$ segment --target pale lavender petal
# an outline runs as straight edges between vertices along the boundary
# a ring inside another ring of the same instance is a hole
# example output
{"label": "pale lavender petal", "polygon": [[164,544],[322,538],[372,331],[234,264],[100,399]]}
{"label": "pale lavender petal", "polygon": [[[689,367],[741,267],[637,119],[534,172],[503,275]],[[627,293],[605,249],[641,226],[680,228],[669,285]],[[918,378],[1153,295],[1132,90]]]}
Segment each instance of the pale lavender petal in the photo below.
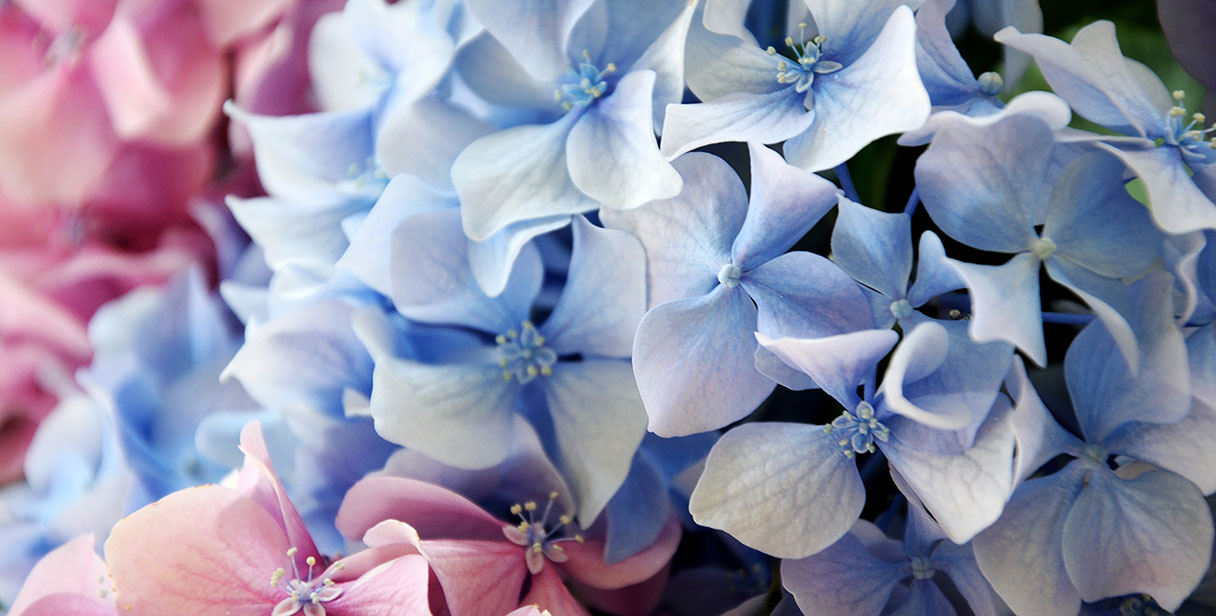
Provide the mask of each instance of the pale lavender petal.
{"label": "pale lavender petal", "polygon": [[783,338],[775,339],[758,332],[755,335],[760,345],[773,353],[787,364],[796,368],[811,378],[813,382],[848,409],[860,402],[855,392],[881,359],[888,353],[898,340],[898,334],[891,330],[863,330],[844,334],[813,339]]}
{"label": "pale lavender petal", "polygon": [[781,585],[792,594],[804,614],[845,614],[861,616],[880,616],[904,573],[898,563],[886,561],[872,554],[866,545],[850,532],[817,554],[799,560],[786,560],[781,563]]}
{"label": "pale lavender petal", "polygon": [[576,23],[592,4],[592,0],[520,0],[513,2],[503,2],[499,0],[470,0],[469,8],[477,19],[482,24],[511,51],[513,55],[531,74],[539,79],[554,79],[569,65],[566,47],[568,39]]}
{"label": "pale lavender petal", "polygon": [[698,524],[726,531],[745,545],[780,558],[802,558],[816,553],[839,540],[859,517],[865,498],[864,487],[852,459],[845,457],[834,436],[824,432],[822,426],[774,422],[744,424],[728,432],[712,449],[690,503],[690,511]]}
{"label": "pale lavender petal", "polygon": [[780,256],[743,275],[740,283],[755,302],[758,309],[757,330],[772,336],[814,337],[827,336],[873,327],[873,317],[868,307],[868,302],[858,286],[837,266],[825,258],[809,252],[795,251]]}
{"label": "pale lavender petal", "polygon": [[1212,515],[1199,490],[1186,479],[1167,471],[1148,471],[1132,479],[1122,479],[1105,468],[1094,471],[1069,514],[1063,530],[1063,558],[1069,574],[1084,600],[1089,601],[1135,593],[1148,593],[1166,610],[1174,611],[1197,585],[1208,567],[1212,552],[1213,534]]}
{"label": "pale lavender petal", "polygon": [[628,231],[640,239],[646,252],[649,306],[654,306],[672,300],[703,295],[718,285],[717,276],[722,266],[730,262],[730,245],[744,223],[747,209],[747,193],[737,175],[722,159],[708,154],[693,153],[676,160],[673,164],[684,179],[684,190],[675,198],[651,203],[630,211],[605,209],[599,214],[606,227]]}
{"label": "pale lavender petal", "polygon": [[751,189],[747,216],[732,246],[733,262],[744,270],[758,266],[781,255],[796,244],[837,202],[837,188],[831,182],[790,165],[776,152],[760,144],[753,142],[748,144],[751,164],[750,185]]}
{"label": "pale lavender petal", "polygon": [[634,341],[633,362],[639,389],[649,417],[649,429],[662,437],[681,436],[716,429],[739,419],[754,410],[773,390],[775,383],[757,371],[754,365],[756,308],[743,289],[719,286],[707,295],[659,304],[643,317]]}
{"label": "pale lavender petal", "polygon": [[1171,147],[1146,148],[1116,147],[1098,144],[1120,158],[1144,182],[1150,204],[1150,211],[1157,226],[1171,234],[1180,234],[1202,229],[1216,229],[1216,204],[1201,191],[1183,163],[1178,151]]}
{"label": "pale lavender petal", "polygon": [[805,108],[803,94],[795,92],[792,85],[783,89],[760,94],[743,91],[731,93],[702,103],[667,105],[661,151],[668,161],[705,145],[735,141],[742,142],[777,143],[804,133],[814,122],[816,113]]}
{"label": "pale lavender petal", "polygon": [[559,355],[580,353],[586,356],[629,357],[638,325],[646,310],[645,253],[640,243],[626,232],[592,226],[583,216],[576,216],[573,223],[574,246],[566,283],[559,300],[541,329],[548,339],[548,343]]}
{"label": "pale lavender petal", "polygon": [[[849,159],[866,145],[883,136],[917,128],[924,124],[930,113],[930,100],[917,71],[915,59],[915,24],[911,9],[899,6],[887,21],[877,39],[856,61],[833,73],[817,76],[813,85],[815,121],[806,132],[790,139],[784,146],[786,158],[790,163],[810,171],[833,168]],[[833,3],[843,7],[850,3]]]}
{"label": "pale lavender petal", "polygon": [[837,222],[833,228],[831,243],[833,261],[857,281],[879,292],[891,301],[904,298],[912,268],[911,223],[907,215],[881,212],[841,197],[839,201]]}
{"label": "pale lavender petal", "polygon": [[1003,340],[1014,344],[1040,366],[1046,365],[1047,359],[1042,327],[1038,277],[1041,261],[1032,254],[1022,253],[1000,266],[979,265],[949,260],[967,284],[972,297],[973,312],[970,327],[971,336],[978,342]]}
{"label": "pale lavender petal", "polygon": [[651,71],[636,71],[628,74],[618,82],[610,95],[594,103],[572,128],[565,144],[570,176],[574,184],[586,195],[602,203],[603,207],[615,209],[632,209],[650,201],[675,197],[682,188],[681,175],[660,154],[654,137],[651,100],[656,74]]}

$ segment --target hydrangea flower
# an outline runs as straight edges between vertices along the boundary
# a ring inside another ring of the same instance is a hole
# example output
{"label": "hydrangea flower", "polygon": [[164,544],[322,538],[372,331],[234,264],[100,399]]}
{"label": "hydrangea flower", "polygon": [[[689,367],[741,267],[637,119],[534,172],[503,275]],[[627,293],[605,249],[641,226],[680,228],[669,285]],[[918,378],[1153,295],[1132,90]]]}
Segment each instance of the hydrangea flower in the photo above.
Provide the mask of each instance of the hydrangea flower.
{"label": "hydrangea flower", "polygon": [[835,0],[805,0],[815,24],[799,24],[797,35],[786,36],[783,49],[756,47],[755,42],[694,27],[689,42],[688,87],[704,102],[668,106],[661,152],[668,160],[707,144],[731,141],[770,143],[785,142],[783,149],[787,161],[811,172],[838,166],[867,144],[880,136],[920,127],[929,115],[930,101],[917,71],[915,53],[915,24],[911,10],[895,0],[867,0],[852,3]]}

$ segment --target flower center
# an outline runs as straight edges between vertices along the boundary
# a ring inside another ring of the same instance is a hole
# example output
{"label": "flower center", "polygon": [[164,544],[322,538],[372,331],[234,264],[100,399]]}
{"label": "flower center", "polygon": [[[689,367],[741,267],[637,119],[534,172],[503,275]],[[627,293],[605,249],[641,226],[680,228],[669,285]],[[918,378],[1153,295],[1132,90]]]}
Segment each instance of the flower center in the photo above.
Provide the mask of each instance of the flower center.
{"label": "flower center", "polygon": [[1033,241],[1029,247],[1031,252],[1040,260],[1045,260],[1054,254],[1057,248],[1056,244],[1049,237],[1043,237]]}
{"label": "flower center", "polygon": [[1208,134],[1216,130],[1216,126],[1205,129],[1206,117],[1201,113],[1192,113],[1187,121],[1188,114],[1185,104],[1185,91],[1177,90],[1171,94],[1176,102],[1165,117],[1164,143],[1178,147],[1185,161],[1192,165],[1200,164],[1205,165],[1216,160],[1216,137],[1208,138]]}
{"label": "flower center", "polygon": [[846,410],[828,425],[824,426],[824,433],[840,432],[840,438],[837,443],[842,449],[843,454],[848,458],[852,458],[861,453],[873,453],[875,449],[874,440],[886,442],[889,436],[889,428],[876,419],[873,406],[869,402],[863,401],[855,408],[856,416]]}
{"label": "flower center", "polygon": [[1096,467],[1106,467],[1106,461],[1109,455],[1107,451],[1099,445],[1091,444],[1087,444],[1080,452],[1079,458],[1085,465]]}
{"label": "flower center", "polygon": [[271,587],[283,590],[288,596],[275,606],[270,616],[289,616],[303,610],[307,616],[325,616],[325,607],[321,604],[334,600],[342,594],[342,589],[333,582],[330,574],[341,570],[345,567],[341,562],[335,563],[322,573],[314,577],[314,568],[317,564],[316,558],[310,555],[305,561],[308,567],[306,576],[302,576],[294,558],[299,549],[292,547],[286,553],[291,560],[294,577],[289,581],[284,581],[287,572],[281,567],[273,573],[270,582]]}
{"label": "flower center", "polygon": [[526,384],[541,375],[546,376],[552,374],[552,365],[557,361],[557,354],[551,349],[544,346],[545,339],[536,329],[530,321],[524,320],[520,331],[510,330],[505,334],[497,336],[496,341],[498,345],[499,362],[504,380],[510,381],[514,377],[520,384]]}
{"label": "flower center", "polygon": [[607,94],[610,88],[608,81],[608,76],[616,71],[616,65],[610,62],[601,71],[595,64],[591,63],[589,51],[583,50],[584,61],[579,64],[577,68],[572,66],[568,67],[560,79],[558,86],[554,92],[555,99],[568,111],[577,106],[584,106],[589,105],[595,100]]}
{"label": "flower center", "polygon": [[[795,92],[804,93],[812,86],[815,74],[828,74],[841,70],[844,66],[834,61],[822,59],[822,46],[826,40],[824,36],[818,35],[809,41],[805,38],[807,23],[799,23],[800,39],[797,43],[792,37],[786,37],[785,43],[788,48],[792,61],[780,60],[777,66],[777,82],[783,84],[795,84]],[[777,55],[777,50],[771,46],[766,50],[769,55]]]}
{"label": "flower center", "polygon": [[85,41],[85,33],[76,27],[70,27],[58,35],[52,40],[43,57],[44,67],[50,67],[65,63],[73,63],[78,60]]}
{"label": "flower center", "polygon": [[718,281],[728,288],[735,288],[739,283],[741,275],[741,269],[736,265],[732,263],[726,263],[721,267],[717,277]]}
{"label": "flower center", "polygon": [[1004,86],[1003,79],[998,73],[989,71],[979,75],[977,79],[979,91],[986,96],[996,96],[1002,91]]}
{"label": "flower center", "polygon": [[934,567],[929,559],[922,557],[915,557],[910,560],[912,574],[915,579],[924,580],[933,578],[936,572]]}
{"label": "flower center", "polygon": [[891,303],[889,307],[890,313],[898,320],[905,319],[911,316],[913,312],[913,308],[907,299],[900,299]]}
{"label": "flower center", "polygon": [[511,507],[511,513],[521,519],[517,526],[503,526],[503,533],[509,541],[525,548],[525,558],[529,571],[533,574],[539,574],[543,568],[546,559],[556,563],[566,562],[568,558],[560,544],[561,542],[574,541],[581,543],[585,540],[581,534],[576,534],[570,537],[553,538],[563,527],[571,523],[572,517],[567,514],[559,515],[557,524],[550,528],[548,526],[552,506],[558,495],[557,492],[551,492],[547,503],[539,519],[536,519],[535,513],[538,507],[536,502],[529,501],[521,505],[517,503]]}

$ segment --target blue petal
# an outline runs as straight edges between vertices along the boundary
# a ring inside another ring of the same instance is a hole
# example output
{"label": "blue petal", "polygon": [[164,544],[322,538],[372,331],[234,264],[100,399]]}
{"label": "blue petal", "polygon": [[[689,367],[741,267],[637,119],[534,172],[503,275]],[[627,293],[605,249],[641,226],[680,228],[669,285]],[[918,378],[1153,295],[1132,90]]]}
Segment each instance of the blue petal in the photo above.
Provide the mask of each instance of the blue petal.
{"label": "blue petal", "polygon": [[741,284],[755,302],[758,309],[757,330],[771,336],[818,337],[865,329],[873,327],[873,318],[867,301],[860,289],[840,268],[823,257],[807,252],[797,251],[782,255],[742,275]]}
{"label": "blue petal", "polygon": [[1192,482],[1205,494],[1216,492],[1216,409],[1208,403],[1195,399],[1187,416],[1175,423],[1137,423],[1118,431],[1103,441],[1102,445],[1112,451],[1178,474]]}
{"label": "blue petal", "polygon": [[1041,71],[1055,92],[1064,98],[1076,112],[1090,120],[1122,133],[1153,137],[1159,136],[1165,115],[1170,106],[1168,92],[1158,79],[1155,84],[1146,84],[1122,55],[1116,38],[1114,25],[1108,21],[1097,21],[1079,30],[1070,45],[1058,39],[1038,34],[1022,34],[1012,27],[999,31],[995,37],[997,41],[1034,56]]}
{"label": "blue petal", "polygon": [[301,203],[331,200],[339,194],[370,201],[376,198],[383,187],[383,181],[360,181],[360,175],[365,172],[373,153],[374,142],[372,118],[369,109],[278,117],[262,116],[246,112],[229,103],[224,109],[235,120],[244,124],[249,131],[253,144],[260,181],[270,195]]}
{"label": "blue petal", "polygon": [[371,359],[351,328],[352,308],[341,301],[326,300],[313,302],[294,311],[276,318],[250,332],[247,339],[220,378],[235,377],[255,400],[264,406],[272,408],[303,407],[324,413],[341,416],[343,391],[349,386],[364,387],[368,385],[372,367]]}
{"label": "blue petal", "polygon": [[838,217],[832,233],[831,248],[833,261],[857,281],[877,291],[893,301],[904,297],[912,266],[911,225],[908,215],[881,212],[841,197],[839,201]]}
{"label": "blue petal", "polygon": [[957,614],[953,606],[940,589],[933,581],[914,579],[910,585],[908,596],[894,611],[890,612],[890,616],[918,616],[926,614],[931,614],[945,616],[953,616]]}
{"label": "blue petal", "polygon": [[1017,454],[1015,458],[1015,480],[1021,482],[1054,457],[1071,450],[1078,450],[1084,445],[1082,441],[1062,428],[1042,402],[1026,374],[1024,362],[1018,357],[1013,360],[1013,368],[1005,380],[1005,387],[1014,401],[1013,427],[1017,441]]}
{"label": "blue petal", "polygon": [[[702,101],[710,101],[738,92],[745,92],[753,94],[766,94],[788,89],[788,84],[779,83],[776,78],[777,67],[782,58],[769,55],[757,46],[750,33],[742,36],[725,35],[709,31],[694,19],[689,29],[686,47],[686,80],[689,89]],[[710,12],[719,2],[706,7]]]}
{"label": "blue petal", "polygon": [[963,596],[976,616],[997,616],[995,593],[989,583],[984,577],[975,560],[972,545],[959,546],[949,542],[941,542],[931,556],[942,564],[938,567],[947,574],[950,580]]}
{"label": "blue petal", "polygon": [[461,78],[479,97],[498,107],[496,113],[512,119],[517,112],[521,117],[538,116],[527,122],[548,122],[557,118],[562,112],[559,102],[554,99],[553,80],[537,79],[530,75],[498,40],[486,31],[461,45],[455,61],[456,68]]}
{"label": "blue petal", "polygon": [[543,378],[545,395],[556,433],[557,449],[555,460],[571,488],[580,525],[589,527],[628,475],[633,457],[646,431],[646,415],[628,362],[612,360],[585,360],[580,362],[560,362],[553,367],[553,374]]}
{"label": "blue petal", "polygon": [[1179,234],[1202,229],[1216,229],[1216,206],[1211,199],[1211,195],[1205,195],[1196,184],[1176,149],[1169,147],[1135,149],[1128,147],[1104,147],[1121,159],[1144,182],[1150,204],[1150,211],[1156,224],[1168,233]]}
{"label": "blue petal", "polygon": [[[981,382],[990,378],[983,366],[967,365],[968,351],[959,340],[952,340],[945,327],[933,321],[926,321],[913,328],[896,348],[889,363],[880,388],[882,407],[925,426],[939,430],[959,430],[973,423],[975,414],[987,412],[996,393],[996,384],[989,393],[981,387],[975,387],[970,381]],[[988,401],[987,405],[962,403],[971,401],[971,395],[984,396]],[[995,376],[997,385],[1004,376],[1004,371]],[[949,362],[951,352],[959,354]]]}
{"label": "blue petal", "polygon": [[467,252],[468,242],[460,228],[458,211],[442,210],[415,215],[393,232],[393,249],[390,255],[391,296],[399,312],[409,318],[429,323],[460,325],[497,335],[517,326],[528,317],[532,302],[540,288],[543,272],[537,250],[529,245],[522,249],[514,271],[505,291],[496,298],[489,298],[480,289],[473,278]]}
{"label": "blue petal", "polygon": [[375,360],[371,400],[371,410],[377,433],[387,440],[419,451],[444,464],[465,469],[483,468],[500,463],[510,451],[512,442],[513,405],[518,389],[517,383],[505,380],[498,365],[487,356],[486,361],[445,365],[430,365],[396,357],[378,340],[373,325],[357,318],[354,326]]}
{"label": "blue petal", "polygon": [[573,127],[566,142],[566,152],[571,180],[584,194],[602,203],[604,208],[631,209],[650,201],[674,197],[681,191],[682,183],[680,175],[660,154],[654,138],[651,97],[655,81],[655,73],[651,71],[634,71],[622,78],[609,96],[593,104]]}
{"label": "blue petal", "polygon": [[482,240],[514,222],[557,215],[578,213],[595,209],[599,203],[582,193],[570,179],[566,153],[566,138],[580,114],[573,111],[552,124],[519,126],[483,137],[470,144],[452,164],[451,175],[462,205],[464,229],[471,239]]}
{"label": "blue petal", "polygon": [[816,114],[804,107],[804,96],[794,91],[791,85],[783,89],[765,93],[735,92],[702,103],[667,105],[661,149],[663,156],[670,160],[705,145],[731,141],[756,142],[770,144],[787,140],[806,131],[815,120]]}
{"label": "blue petal", "polygon": [[737,175],[722,159],[708,154],[692,153],[673,162],[684,179],[684,191],[672,199],[651,203],[634,210],[602,210],[600,216],[606,227],[628,231],[640,239],[646,252],[649,304],[654,306],[671,300],[703,295],[718,285],[717,274],[723,265],[730,262],[730,245],[744,222],[747,205],[747,193]]}
{"label": "blue petal", "polygon": [[744,270],[758,266],[781,255],[796,244],[837,202],[837,189],[833,184],[818,176],[789,165],[774,151],[755,142],[748,144],[751,163],[750,185],[751,191],[747,216],[732,246],[733,262]]}
{"label": "blue petal", "polygon": [[643,550],[655,541],[672,511],[664,482],[653,466],[645,462],[641,456],[635,456],[629,472],[620,488],[609,501],[604,510],[608,523],[608,531],[605,539],[604,560],[605,564],[614,564]]}
{"label": "blue petal", "polygon": [[501,229],[483,241],[470,241],[468,245],[468,256],[472,273],[483,292],[490,297],[495,297],[503,293],[507,286],[515,264],[521,253],[532,239],[570,224],[571,218],[568,214],[513,223]]}
{"label": "blue petal", "polygon": [[430,185],[444,189],[452,189],[451,167],[458,155],[473,141],[495,131],[495,126],[464,109],[435,97],[429,97],[418,101],[388,106],[380,116],[376,137],[376,157],[386,175],[409,174],[425,180]]}
{"label": "blue petal", "polygon": [[817,385],[851,411],[860,401],[856,391],[883,357],[888,353],[898,340],[898,334],[890,330],[863,330],[846,334],[810,339],[788,338],[773,339],[762,333],[755,333],[759,344],[775,354],[785,362],[809,376]]}
{"label": "blue petal", "polygon": [[908,291],[907,298],[912,306],[919,307],[936,296],[965,287],[965,283],[958,274],[954,267],[948,263],[941,240],[932,231],[926,231],[921,235],[918,247],[918,256],[915,282]]}
{"label": "blue petal", "polygon": [[1097,469],[1091,476],[1068,516],[1063,529],[1063,557],[1068,573],[1084,600],[1089,601],[1134,593],[1148,593],[1166,610],[1174,611],[1197,585],[1209,566],[1213,540],[1212,515],[1199,490],[1187,480],[1167,471],[1148,471],[1132,479],[1122,479],[1106,469]]}
{"label": "blue petal", "polygon": [[[910,9],[901,6],[895,10],[872,45],[855,61],[836,72],[816,77],[813,85],[815,121],[807,131],[791,138],[784,146],[785,157],[790,163],[810,171],[832,168],[846,161],[872,141],[884,136],[917,128],[924,124],[930,113],[930,100],[917,72],[914,53],[915,39],[915,23]],[[833,6],[861,6],[856,3],[837,3]]]}
{"label": "blue petal", "polygon": [[716,429],[739,419],[751,412],[770,394],[776,385],[754,368],[756,308],[743,290],[719,286],[707,295],[660,304],[645,315],[638,328],[633,347],[633,362],[640,392],[650,418],[649,429],[661,436],[680,436]]}
{"label": "blue petal", "polygon": [[858,518],[865,499],[864,487],[852,459],[844,456],[835,436],[825,433],[821,426],[772,422],[744,424],[728,432],[711,451],[691,500],[690,509],[698,524],[725,531],[746,545],[778,558],[803,558],[823,550],[841,538]]}
{"label": "blue petal", "polygon": [[[683,99],[685,88],[685,56],[687,36],[697,8],[695,3],[673,2],[669,0],[662,8],[668,9],[682,7],[681,11],[653,41],[632,64],[630,71],[653,70],[656,74],[653,96],[653,126],[655,132],[661,134],[667,105],[678,103]],[[640,10],[653,11],[657,8],[652,0],[633,0],[633,2],[613,2],[608,4],[611,15],[621,22],[635,26],[651,27],[655,24],[667,23],[663,17],[641,20],[636,18]],[[623,42],[620,51],[609,49],[606,54],[618,54],[627,60],[635,50],[627,48],[633,41],[625,41],[618,27],[617,34],[609,39],[608,44]],[[639,41],[651,40],[647,34],[636,35]]]}
{"label": "blue petal", "polygon": [[820,388],[809,376],[800,370],[792,367],[762,345],[755,350],[755,366],[757,371],[782,386],[793,391],[801,391]]}
{"label": "blue petal", "polygon": [[1189,410],[1191,400],[1185,346],[1172,321],[1172,310],[1162,312],[1161,305],[1169,306],[1169,276],[1163,272],[1141,280],[1134,289],[1142,291],[1135,313],[1127,315],[1137,326],[1140,351],[1139,371],[1133,372],[1117,351],[1116,342],[1102,322],[1096,321],[1087,326],[1074,340],[1065,357],[1065,372],[1074,409],[1083,433],[1090,442],[1100,442],[1121,425],[1128,422],[1173,423],[1183,418]]}
{"label": "blue petal", "polygon": [[915,174],[918,192],[933,221],[949,236],[967,245],[984,250],[1012,253],[1023,252],[1035,238],[1034,226],[1041,222],[1039,212],[1047,203],[1047,176],[1054,140],[1051,129],[1039,119],[1028,115],[1012,115],[987,128],[981,128],[961,121],[942,127],[929,148],[918,160]]}
{"label": "blue petal", "polygon": [[508,2],[497,0],[470,0],[468,4],[474,16],[499,40],[511,51],[516,60],[538,79],[554,79],[568,66],[566,44],[576,23],[592,4],[592,0],[516,0]]}
{"label": "blue petal", "polygon": [[573,228],[574,246],[565,288],[552,312],[541,328],[552,348],[561,355],[579,353],[585,356],[630,357],[637,326],[646,310],[645,277],[645,254],[640,243],[626,232],[594,227],[582,217],[574,217]]}
{"label": "blue petal", "polygon": [[1162,234],[1153,226],[1147,209],[1129,195],[1123,184],[1123,166],[1112,157],[1094,154],[1083,156],[1070,164],[1057,178],[1041,237],[1049,237],[1057,246],[1056,256],[1072,261],[1100,275],[1113,278],[1133,277],[1140,274],[1159,257],[1162,246]]}
{"label": "blue petal", "polygon": [[[832,60],[847,64],[853,61],[873,45],[880,45],[881,32],[893,13],[902,5],[909,4],[904,0],[872,0],[864,2],[841,2],[830,0],[805,0],[805,4],[809,8],[819,34],[825,37],[824,50]],[[907,17],[912,17],[909,9]]]}
{"label": "blue petal", "polygon": [[1002,400],[992,411],[976,435],[973,445],[958,455],[941,455],[904,447],[897,437],[879,445],[884,454],[940,525],[951,541],[961,544],[966,542],[998,519],[1013,489],[1013,457],[1015,441],[1009,404]]}
{"label": "blue petal", "polygon": [[[894,591],[904,574],[899,563],[887,561],[870,552],[867,546],[850,532],[817,554],[799,560],[784,560],[781,565],[781,583],[794,597],[804,614],[846,614],[860,616],[878,616],[883,613]],[[870,523],[859,520],[858,525]]]}
{"label": "blue petal", "polygon": [[1046,365],[1047,359],[1042,327],[1038,277],[1041,261],[1032,254],[1022,253],[1000,266],[979,265],[950,260],[966,283],[972,298],[973,314],[970,323],[971,337],[980,342],[1002,340],[1012,343],[1025,352],[1038,366]]}
{"label": "blue petal", "polygon": [[996,591],[1014,612],[1047,616],[1075,616],[1080,608],[1081,598],[1066,569],[1061,545],[1066,520],[1082,488],[1083,469],[1077,464],[1071,464],[1057,474],[1028,481],[1017,490],[998,521],[973,539],[976,560],[981,570]]}
{"label": "blue petal", "polygon": [[391,280],[389,273],[389,258],[392,234],[401,221],[412,214],[435,210],[459,207],[458,202],[452,194],[440,191],[412,176],[400,175],[391,180],[350,241],[350,245],[336,263],[336,267],[349,271],[365,284],[386,296],[390,294]]}
{"label": "blue petal", "polygon": [[946,27],[946,15],[955,4],[954,0],[929,0],[917,11],[916,20],[918,32],[916,54],[919,72],[934,105],[957,105],[979,94],[977,81],[970,68],[961,56]]}

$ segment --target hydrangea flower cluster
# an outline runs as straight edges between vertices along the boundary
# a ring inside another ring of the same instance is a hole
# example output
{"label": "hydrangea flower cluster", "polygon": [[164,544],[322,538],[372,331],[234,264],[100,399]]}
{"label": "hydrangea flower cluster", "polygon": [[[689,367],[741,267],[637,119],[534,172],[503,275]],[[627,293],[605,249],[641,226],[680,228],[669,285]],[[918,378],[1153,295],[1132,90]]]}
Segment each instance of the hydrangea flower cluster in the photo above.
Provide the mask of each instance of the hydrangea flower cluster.
{"label": "hydrangea flower cluster", "polygon": [[23,419],[0,461],[0,609],[13,616],[159,614],[515,616],[853,614],[1074,616],[1216,609],[1213,561],[1216,478],[1216,140],[1194,85],[1170,83],[1202,53],[1179,25],[1213,16],[1162,0],[1161,21],[1178,58],[1150,67],[1125,54],[1114,22],[1093,21],[1058,39],[1035,0],[331,0],[44,2],[0,2],[0,42],[15,60],[0,79],[0,215],[0,291],[15,300],[0,316],[1,411]]}

